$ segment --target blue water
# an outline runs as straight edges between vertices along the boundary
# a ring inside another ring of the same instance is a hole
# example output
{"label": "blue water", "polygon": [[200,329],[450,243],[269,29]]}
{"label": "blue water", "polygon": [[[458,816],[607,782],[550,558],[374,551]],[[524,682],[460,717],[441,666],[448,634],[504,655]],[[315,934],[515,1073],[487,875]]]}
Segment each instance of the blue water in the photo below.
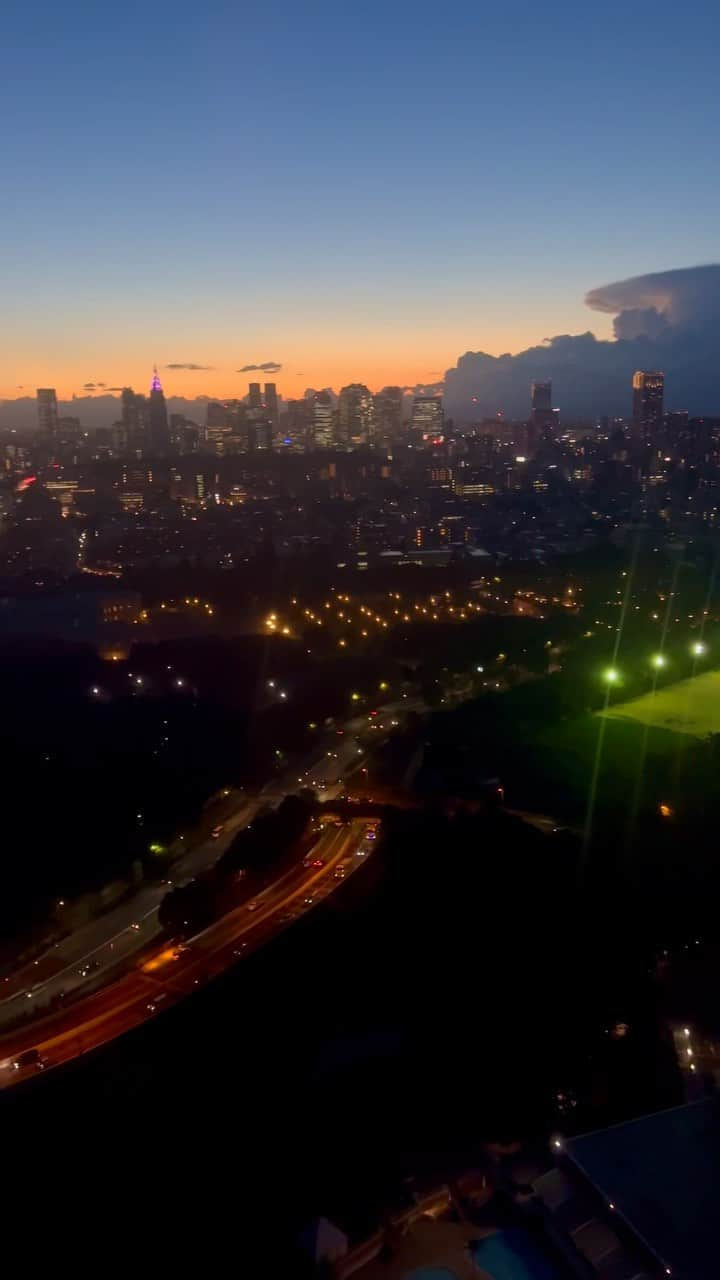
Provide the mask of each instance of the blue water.
{"label": "blue water", "polygon": [[494,1280],[557,1280],[557,1271],[527,1235],[520,1229],[512,1228],[475,1243],[473,1250],[475,1261]]}

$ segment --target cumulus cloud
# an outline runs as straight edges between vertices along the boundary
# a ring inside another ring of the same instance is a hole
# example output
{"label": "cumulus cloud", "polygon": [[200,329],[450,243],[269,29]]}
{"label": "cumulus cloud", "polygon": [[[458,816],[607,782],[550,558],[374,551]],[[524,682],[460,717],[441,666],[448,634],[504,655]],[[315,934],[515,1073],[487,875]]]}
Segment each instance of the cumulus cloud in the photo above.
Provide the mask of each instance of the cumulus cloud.
{"label": "cumulus cloud", "polygon": [[267,361],[262,363],[248,364],[235,371],[239,373],[258,372],[265,372],[278,373],[282,368],[282,364],[275,361]]}
{"label": "cumulus cloud", "polygon": [[693,414],[720,414],[720,381],[716,374],[716,337],[720,324],[720,264],[642,275],[590,290],[585,301],[591,309],[615,316],[613,341],[598,340],[592,333],[558,335],[514,355],[491,356],[481,352],[466,352],[445,375],[445,404],[447,413],[462,424],[503,411],[512,418],[526,418],[530,405],[530,382],[539,379],[553,380],[553,398],[565,422],[601,414],[627,417],[631,410],[631,379],[636,369],[662,369],[665,374],[667,408],[687,409]]}
{"label": "cumulus cloud", "polygon": [[173,362],[165,365],[164,367],[169,370],[204,371],[211,371],[215,367],[192,362]]}

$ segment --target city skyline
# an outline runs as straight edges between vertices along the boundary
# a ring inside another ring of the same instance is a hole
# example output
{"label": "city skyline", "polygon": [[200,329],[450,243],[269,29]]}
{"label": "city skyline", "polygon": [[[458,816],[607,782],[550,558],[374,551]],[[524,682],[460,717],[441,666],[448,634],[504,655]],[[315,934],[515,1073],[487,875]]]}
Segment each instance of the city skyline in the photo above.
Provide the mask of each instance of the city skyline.
{"label": "city skyline", "polygon": [[[601,17],[557,2],[552,23],[525,4],[519,17],[458,4],[446,26],[428,5],[371,6],[354,15],[321,3],[308,15],[281,1],[239,15],[220,2],[200,22],[189,6],[160,3],[136,25],[126,14],[97,13],[77,0],[60,13],[45,0],[32,13],[11,3],[5,38],[7,72],[0,93],[9,128],[4,150],[13,198],[4,208],[0,397],[14,397],[20,388],[53,385],[64,398],[91,382],[143,385],[148,358],[175,365],[177,393],[233,394],[238,370],[249,364],[282,363],[285,395],[295,386],[431,382],[464,351],[517,352],[552,335],[588,329],[582,294],[595,283],[717,258],[716,102],[712,90],[718,17],[700,2],[679,14],[671,4],[605,7]],[[679,102],[663,99],[656,86],[686,81],[696,87]],[[592,328],[601,339],[613,331],[608,313],[594,316]],[[647,201],[661,169],[663,201]],[[653,57],[638,57],[650,38]]]}

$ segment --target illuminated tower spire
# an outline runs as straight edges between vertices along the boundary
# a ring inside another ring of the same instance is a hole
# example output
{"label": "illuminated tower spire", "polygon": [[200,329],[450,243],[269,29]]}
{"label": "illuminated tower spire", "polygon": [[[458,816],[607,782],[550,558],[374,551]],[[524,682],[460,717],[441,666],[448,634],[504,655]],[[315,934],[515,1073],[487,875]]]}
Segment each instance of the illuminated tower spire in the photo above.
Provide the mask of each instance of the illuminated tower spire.
{"label": "illuminated tower spire", "polygon": [[162,456],[167,453],[169,442],[168,419],[166,402],[156,365],[154,370],[149,399],[148,444],[150,456]]}

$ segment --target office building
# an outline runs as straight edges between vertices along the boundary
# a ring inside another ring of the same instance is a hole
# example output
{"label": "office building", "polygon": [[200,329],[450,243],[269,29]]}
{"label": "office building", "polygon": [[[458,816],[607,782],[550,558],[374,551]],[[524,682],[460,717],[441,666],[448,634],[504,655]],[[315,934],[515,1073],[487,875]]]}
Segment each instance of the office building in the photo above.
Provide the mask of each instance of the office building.
{"label": "office building", "polygon": [[335,414],[332,398],[329,391],[325,390],[313,393],[310,399],[312,410],[311,434],[313,447],[322,449],[327,448],[332,448],[334,444]]}
{"label": "office building", "polygon": [[444,416],[442,398],[434,396],[416,396],[413,401],[411,421],[411,431],[426,441],[436,440],[441,443],[444,431]]}
{"label": "office building", "polygon": [[374,435],[374,409],[373,398],[368,388],[362,384],[351,384],[341,389],[338,401],[338,442],[343,445],[353,445],[369,443]]}
{"label": "office building", "polygon": [[275,383],[266,383],[264,387],[263,403],[266,410],[268,418],[272,421],[274,430],[277,430],[279,419],[279,410],[277,390]]}
{"label": "office building", "polygon": [[56,391],[52,388],[41,388],[36,391],[37,408],[39,429],[43,435],[55,437],[57,433],[58,423],[58,409]]}
{"label": "office building", "polygon": [[247,452],[248,446],[247,405],[242,401],[235,398],[224,401],[209,401],[206,410],[206,424],[204,436],[210,451],[219,455],[230,453]]}
{"label": "office building", "polygon": [[657,436],[663,426],[664,374],[658,371],[651,372],[636,371],[633,377],[633,429],[637,439],[648,441]]}
{"label": "office building", "polygon": [[389,386],[382,389],[374,398],[375,435],[378,440],[384,444],[390,444],[400,436],[402,427],[403,409],[403,393],[402,388]]}
{"label": "office building", "polygon": [[275,383],[265,384],[264,393],[259,383],[250,383],[249,389],[246,414],[248,426],[248,447],[249,451],[260,450],[271,450],[277,433],[279,416],[277,391]]}
{"label": "office building", "polygon": [[552,401],[552,380],[544,380],[531,382],[531,409],[530,418],[528,423],[526,448],[529,454],[534,453],[540,444],[551,442],[556,436],[559,423],[559,411],[553,408]]}
{"label": "office building", "polygon": [[169,445],[169,430],[167,408],[164,394],[160,380],[155,366],[150,392],[147,431],[147,445],[149,454],[157,456],[168,452]]}

